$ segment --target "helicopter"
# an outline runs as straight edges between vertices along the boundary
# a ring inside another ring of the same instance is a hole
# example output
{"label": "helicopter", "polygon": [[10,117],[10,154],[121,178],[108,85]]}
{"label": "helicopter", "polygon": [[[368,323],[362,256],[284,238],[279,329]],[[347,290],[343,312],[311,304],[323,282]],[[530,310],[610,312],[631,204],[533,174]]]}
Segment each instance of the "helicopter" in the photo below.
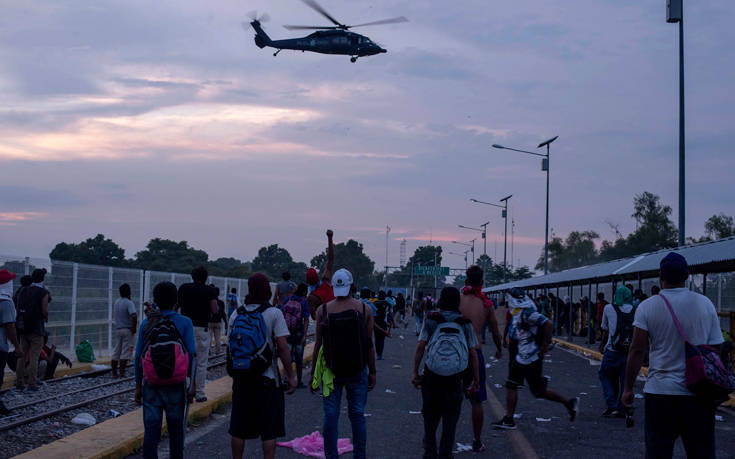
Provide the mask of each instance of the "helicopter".
{"label": "helicopter", "polygon": [[[261,23],[268,20],[268,15],[258,18],[256,13],[250,13],[251,20],[250,24],[256,33],[254,40],[258,48],[271,47],[276,49],[274,57],[284,49],[307,51],[325,54],[347,55],[351,56],[350,61],[354,64],[359,57],[370,56],[387,52],[388,51],[365,36],[349,31],[353,27],[407,22],[408,20],[403,16],[360,24],[354,25],[345,25],[336,20],[314,0],[301,0],[307,5],[322,15],[334,24],[333,26],[307,26],[289,25],[283,26],[289,30],[317,30],[306,37],[289,39],[273,40],[263,30]],[[249,30],[247,23],[242,23],[244,29]]]}

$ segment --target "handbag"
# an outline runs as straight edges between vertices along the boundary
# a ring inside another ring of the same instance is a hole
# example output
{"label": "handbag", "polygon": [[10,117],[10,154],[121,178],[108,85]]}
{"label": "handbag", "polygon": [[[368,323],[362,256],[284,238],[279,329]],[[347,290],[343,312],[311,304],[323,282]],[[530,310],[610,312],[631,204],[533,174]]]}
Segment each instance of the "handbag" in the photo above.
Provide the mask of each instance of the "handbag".
{"label": "handbag", "polygon": [[664,295],[659,294],[664,301],[685,344],[685,356],[686,362],[685,383],[688,389],[698,397],[711,401],[718,405],[728,399],[728,395],[735,390],[735,374],[723,364],[716,347],[708,345],[693,345],[684,332],[681,325],[668,300]]}

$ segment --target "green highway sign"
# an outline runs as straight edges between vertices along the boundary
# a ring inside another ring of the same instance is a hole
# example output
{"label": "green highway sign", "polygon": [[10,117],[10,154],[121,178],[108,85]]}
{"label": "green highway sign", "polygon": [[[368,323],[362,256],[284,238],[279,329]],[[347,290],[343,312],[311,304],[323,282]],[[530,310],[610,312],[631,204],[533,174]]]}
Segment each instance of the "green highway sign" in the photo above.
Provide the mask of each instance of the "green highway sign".
{"label": "green highway sign", "polygon": [[414,266],[414,275],[441,276],[448,276],[450,271],[450,267],[434,266]]}

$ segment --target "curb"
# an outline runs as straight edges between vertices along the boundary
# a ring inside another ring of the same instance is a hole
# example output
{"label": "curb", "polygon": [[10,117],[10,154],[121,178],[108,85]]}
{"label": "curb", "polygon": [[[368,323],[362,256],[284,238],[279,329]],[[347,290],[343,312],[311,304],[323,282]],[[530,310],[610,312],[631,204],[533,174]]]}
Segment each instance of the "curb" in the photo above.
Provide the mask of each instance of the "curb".
{"label": "curb", "polygon": [[[135,410],[113,419],[108,420],[22,454],[15,457],[23,459],[115,459],[123,458],[142,448],[144,433],[142,421],[142,407]],[[216,380],[207,382],[205,390],[208,401],[201,403],[194,403],[190,405],[188,420],[188,425],[209,417],[213,412],[232,402],[232,393],[231,388],[232,380],[228,375]],[[304,364],[312,360],[313,342],[305,347]],[[166,432],[165,422],[162,433]]]}

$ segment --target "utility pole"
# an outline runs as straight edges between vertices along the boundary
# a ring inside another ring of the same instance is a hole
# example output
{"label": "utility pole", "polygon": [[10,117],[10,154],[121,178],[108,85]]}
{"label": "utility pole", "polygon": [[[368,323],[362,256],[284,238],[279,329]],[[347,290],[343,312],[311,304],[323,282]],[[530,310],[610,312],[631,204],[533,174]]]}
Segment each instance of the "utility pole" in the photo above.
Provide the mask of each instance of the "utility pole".
{"label": "utility pole", "polygon": [[683,0],[667,0],[667,23],[679,23],[679,212],[678,245],[682,247],[685,243],[685,116],[684,51]]}
{"label": "utility pole", "polygon": [[388,284],[388,268],[389,246],[389,234],[391,230],[390,226],[386,226],[386,248],[385,269],[385,278],[384,283],[386,291],[387,290]]}

